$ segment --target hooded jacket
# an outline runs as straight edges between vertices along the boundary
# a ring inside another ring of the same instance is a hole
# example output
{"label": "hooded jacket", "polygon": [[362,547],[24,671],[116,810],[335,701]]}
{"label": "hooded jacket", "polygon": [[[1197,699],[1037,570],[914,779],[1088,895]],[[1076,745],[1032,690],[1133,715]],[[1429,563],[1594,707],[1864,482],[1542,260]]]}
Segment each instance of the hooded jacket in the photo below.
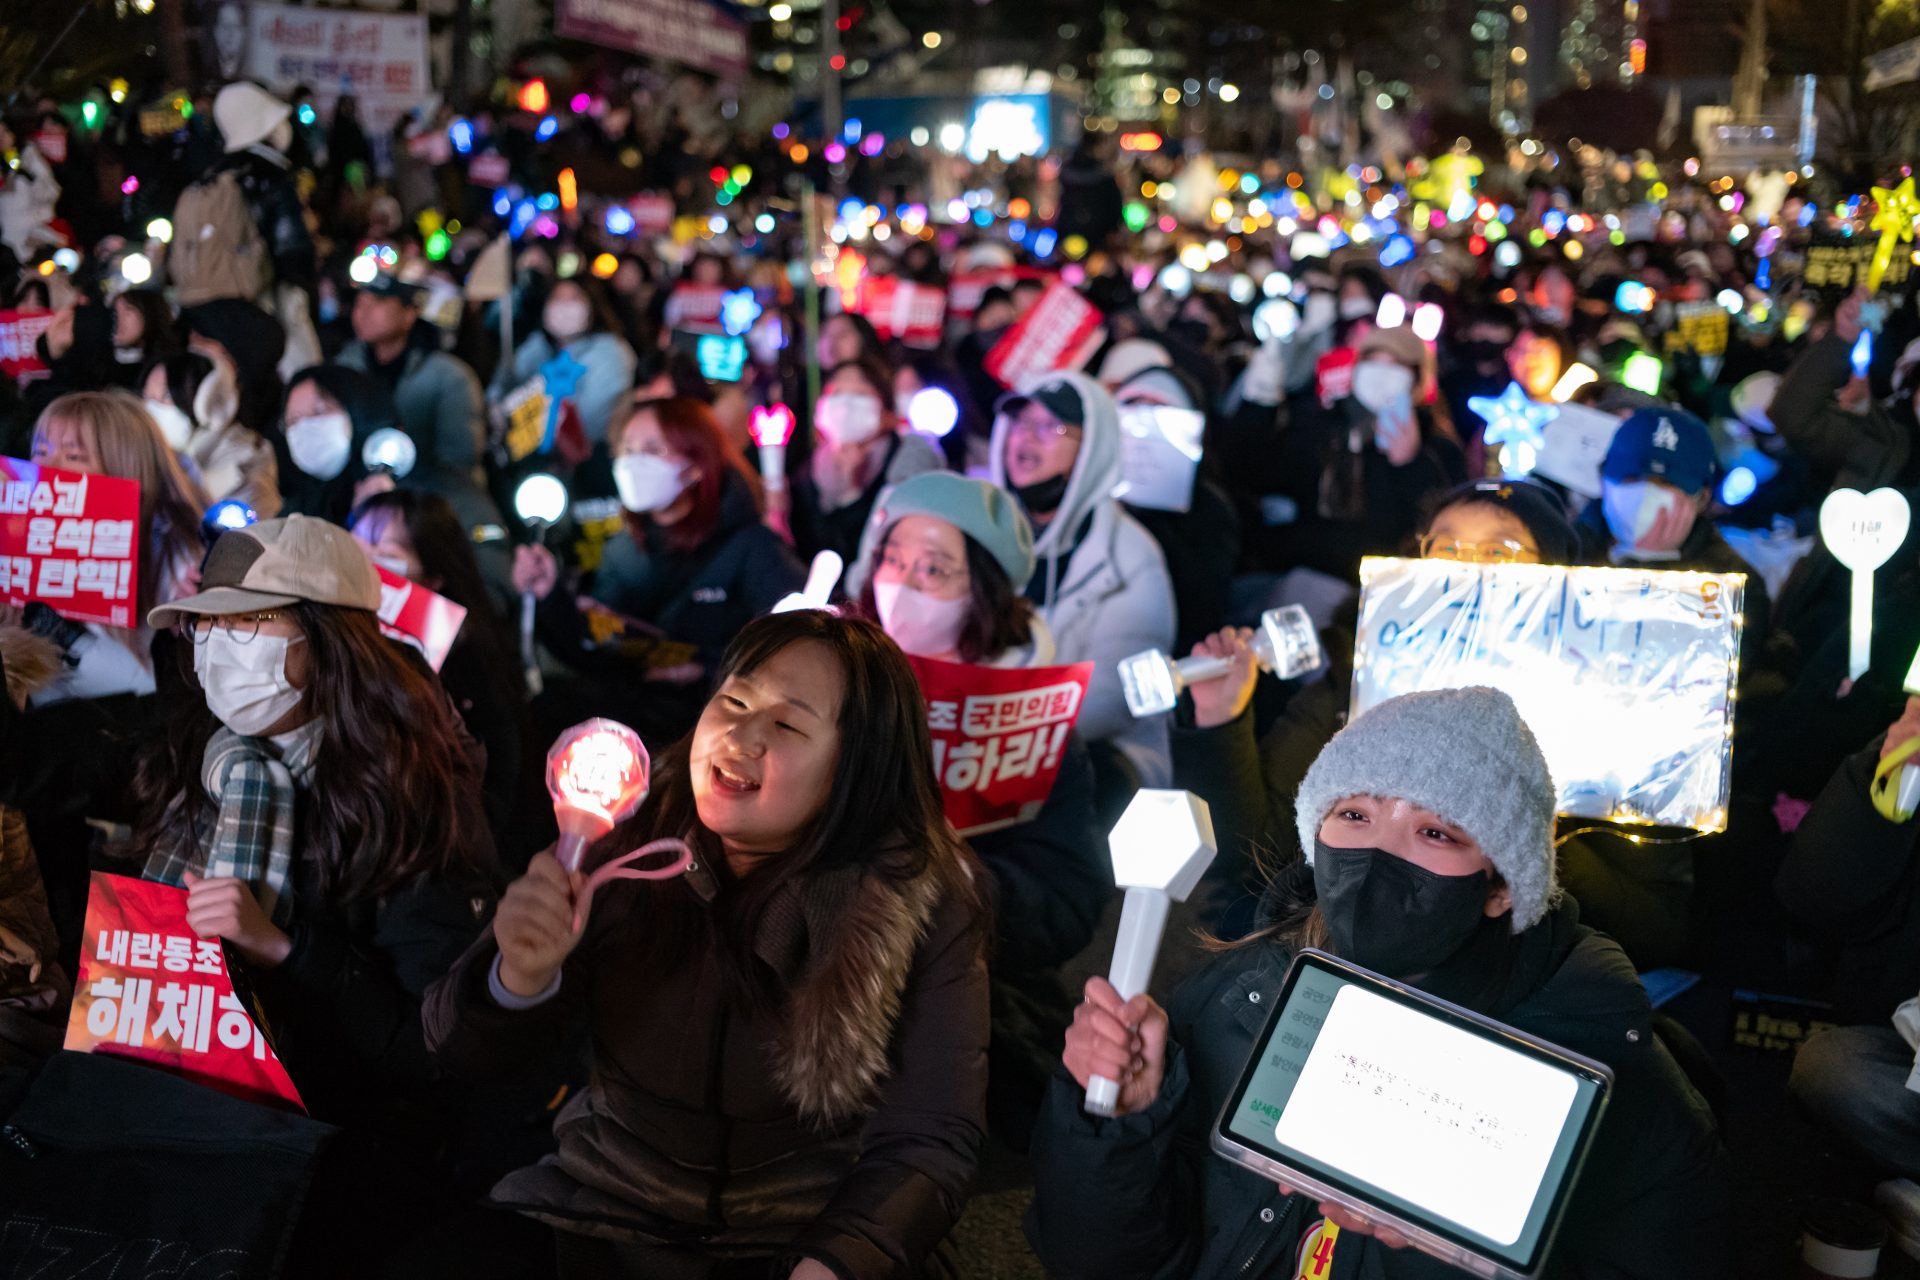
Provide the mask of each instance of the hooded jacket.
{"label": "hooded jacket", "polygon": [[[429,994],[426,1013],[428,1051],[456,1074],[507,1073],[564,1038],[577,1016],[591,1020],[595,1053],[593,1084],[569,1103],[555,1122],[558,1153],[501,1181],[492,1198],[574,1233],[710,1256],[812,1256],[853,1280],[905,1280],[927,1274],[927,1257],[960,1215],[983,1131],[987,1030],[987,975],[977,926],[960,904],[942,897],[932,873],[896,877],[852,864],[821,869],[782,887],[751,941],[753,952],[779,977],[784,996],[778,1009],[746,1012],[725,994],[719,950],[704,944],[668,972],[639,973],[648,891],[621,880],[602,890],[554,996],[527,1009],[504,1009],[488,989],[497,947],[490,931]],[[658,889],[713,903],[718,892],[713,874],[697,865]]]}
{"label": "hooded jacket", "polygon": [[[1062,374],[1089,408],[1082,441],[1064,497],[1052,520],[1036,532],[1036,573],[1028,592],[1051,631],[1060,662],[1093,661],[1096,665],[1076,730],[1085,740],[1109,742],[1127,757],[1145,787],[1165,787],[1172,777],[1168,732],[1163,716],[1135,720],[1126,708],[1118,667],[1119,661],[1148,649],[1170,650],[1175,638],[1176,610],[1167,562],[1154,538],[1111,497],[1120,477],[1120,439],[1117,412],[1112,398],[1085,374]],[[996,485],[1009,489],[1005,459],[1010,420],[1003,414],[994,421],[989,476]]]}
{"label": "hooded jacket", "polygon": [[[1284,1197],[1274,1183],[1210,1153],[1210,1134],[1275,1004],[1291,954],[1278,943],[1264,940],[1227,951],[1188,979],[1172,999],[1165,1075],[1159,1099],[1142,1112],[1107,1121],[1084,1114],[1082,1093],[1064,1071],[1057,1073],[1034,1138],[1036,1190],[1026,1231],[1049,1274],[1060,1279],[1150,1277],[1154,1280],[1291,1280],[1301,1239],[1320,1215],[1306,1197]],[[1722,1277],[1731,1250],[1727,1161],[1707,1107],[1654,1032],[1651,1008],[1630,963],[1613,941],[1578,924],[1578,907],[1568,899],[1515,941],[1526,949],[1514,967],[1530,975],[1491,1015],[1530,1034],[1605,1062],[1617,1074],[1614,1090],[1543,1276],[1606,1280]],[[1412,1249],[1391,1250],[1351,1232],[1336,1243],[1330,1280],[1442,1280],[1462,1273]]]}
{"label": "hooded jacket", "polygon": [[290,387],[310,379],[347,413],[352,427],[347,463],[339,474],[326,480],[308,473],[295,464],[286,445],[284,411],[280,429],[272,434],[285,513],[315,516],[343,526],[351,510],[354,489],[366,474],[362,451],[372,433],[398,423],[392,395],[384,383],[365,372],[336,365],[320,365],[296,374]]}

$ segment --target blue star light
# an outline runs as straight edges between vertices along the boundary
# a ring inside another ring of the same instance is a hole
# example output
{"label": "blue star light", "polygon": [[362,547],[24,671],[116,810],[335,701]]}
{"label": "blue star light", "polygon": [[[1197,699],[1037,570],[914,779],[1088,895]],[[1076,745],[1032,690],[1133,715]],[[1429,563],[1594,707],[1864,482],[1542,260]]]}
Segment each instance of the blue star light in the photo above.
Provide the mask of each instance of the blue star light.
{"label": "blue star light", "polygon": [[747,333],[763,312],[753,290],[744,288],[723,294],[721,306],[721,322],[726,335],[737,337]]}
{"label": "blue star light", "polygon": [[1558,406],[1531,401],[1517,382],[1511,382],[1498,397],[1475,396],[1468,399],[1469,408],[1486,422],[1484,438],[1488,445],[1499,445],[1498,459],[1506,476],[1523,476],[1531,472],[1544,441],[1543,427],[1559,415]]}

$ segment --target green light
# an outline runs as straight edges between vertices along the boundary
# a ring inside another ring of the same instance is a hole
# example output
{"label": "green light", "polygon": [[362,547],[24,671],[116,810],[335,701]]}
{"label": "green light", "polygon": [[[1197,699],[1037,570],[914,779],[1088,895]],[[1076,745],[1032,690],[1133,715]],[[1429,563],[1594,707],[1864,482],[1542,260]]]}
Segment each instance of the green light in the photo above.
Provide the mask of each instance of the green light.
{"label": "green light", "polygon": [[447,256],[450,249],[450,238],[444,230],[437,230],[428,237],[425,243],[425,252],[428,259],[434,261],[441,261]]}
{"label": "green light", "polygon": [[1497,243],[1507,238],[1507,230],[1505,225],[1497,221],[1491,221],[1486,224],[1483,233],[1486,240],[1492,243]]}
{"label": "green light", "polygon": [[81,114],[84,127],[93,128],[98,120],[100,109],[98,103],[88,99],[81,105]]}
{"label": "green light", "polygon": [[715,198],[717,204],[723,207],[731,204],[734,198],[734,194],[724,189],[717,193]]}
{"label": "green light", "polygon": [[1532,246],[1537,248],[1542,247],[1546,243],[1547,237],[1543,229],[1535,228],[1528,233],[1528,241]]}
{"label": "green light", "polygon": [[730,177],[726,182],[722,184],[721,191],[730,198],[739,194],[740,188]]}
{"label": "green light", "polygon": [[1151,212],[1145,204],[1136,201],[1127,203],[1123,210],[1123,220],[1130,231],[1138,233],[1144,230],[1151,218]]}
{"label": "green light", "polygon": [[1627,357],[1621,369],[1621,381],[1626,385],[1649,395],[1659,395],[1664,369],[1662,362],[1655,356],[1642,352],[1637,352]]}

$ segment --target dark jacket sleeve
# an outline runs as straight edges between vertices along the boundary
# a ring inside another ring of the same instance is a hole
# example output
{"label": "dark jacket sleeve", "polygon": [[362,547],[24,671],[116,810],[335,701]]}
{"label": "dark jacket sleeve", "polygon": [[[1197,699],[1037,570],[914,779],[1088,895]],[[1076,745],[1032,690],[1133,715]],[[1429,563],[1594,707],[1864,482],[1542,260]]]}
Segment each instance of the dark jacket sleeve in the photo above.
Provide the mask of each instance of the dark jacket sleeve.
{"label": "dark jacket sleeve", "polygon": [[998,891],[996,967],[1002,975],[1035,972],[1063,963],[1090,944],[1099,917],[1114,889],[1110,865],[1094,817],[1094,778],[1090,757],[1078,737],[1071,737],[1052,791],[1040,813],[1031,822],[974,837],[972,845],[993,876]]}
{"label": "dark jacket sleeve", "polygon": [[893,1068],[878,1108],[866,1123],[860,1157],[820,1216],[794,1239],[793,1255],[816,1258],[851,1280],[905,1280],[920,1275],[926,1258],[951,1229],[963,1209],[984,1134],[988,1035],[988,978],[978,925],[957,903],[939,907],[907,985],[896,1030]]}
{"label": "dark jacket sleeve", "polygon": [[1830,333],[1810,347],[1784,374],[1768,413],[1784,440],[1818,466],[1839,473],[1844,482],[1862,483],[1891,477],[1906,462],[1907,444],[1891,420],[1876,407],[1861,415],[1840,409],[1833,398],[1850,378],[1850,346],[1838,333]]}
{"label": "dark jacket sleeve", "polygon": [[1897,824],[1881,816],[1871,803],[1868,789],[1878,762],[1884,735],[1844,761],[1794,833],[1775,882],[1776,897],[1793,916],[1821,932],[1846,937],[1877,932],[1905,914],[1905,893],[1898,890],[1911,880],[1920,818]]}
{"label": "dark jacket sleeve", "polygon": [[422,1004],[421,1019],[426,1052],[439,1068],[460,1079],[476,1082],[509,1078],[550,1059],[559,1049],[578,1012],[584,1008],[591,988],[592,953],[609,917],[624,913],[601,911],[590,916],[586,936],[564,963],[559,989],[552,998],[525,1009],[508,1009],[495,1002],[488,980],[499,949],[490,924],[441,979],[428,990]]}

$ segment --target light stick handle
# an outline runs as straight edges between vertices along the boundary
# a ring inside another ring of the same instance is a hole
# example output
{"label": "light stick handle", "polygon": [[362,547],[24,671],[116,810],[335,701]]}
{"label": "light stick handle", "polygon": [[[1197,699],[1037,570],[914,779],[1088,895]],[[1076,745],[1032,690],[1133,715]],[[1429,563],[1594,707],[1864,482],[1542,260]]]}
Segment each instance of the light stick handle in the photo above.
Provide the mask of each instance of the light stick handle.
{"label": "light stick handle", "polygon": [[[1109,979],[1122,1000],[1129,1000],[1145,991],[1149,984],[1170,910],[1171,897],[1163,890],[1129,887],[1126,892]],[[1118,1099],[1118,1082],[1098,1075],[1088,1081],[1085,1109],[1089,1115],[1113,1117]]]}
{"label": "light stick handle", "polygon": [[786,485],[785,471],[786,443],[763,443],[758,446],[763,482],[768,490],[783,490]]}
{"label": "light stick handle", "polygon": [[1214,657],[1190,657],[1179,660],[1173,664],[1182,685],[1191,685],[1221,678],[1229,673],[1232,664],[1230,659]]}
{"label": "light stick handle", "polygon": [[537,604],[535,594],[523,591],[521,598],[520,627],[521,653],[527,688],[530,696],[537,696],[542,692],[543,683],[539,668],[535,644],[535,616]]}
{"label": "light stick handle", "polygon": [[1901,769],[1896,792],[1896,803],[1901,812],[1911,814],[1920,810],[1920,765],[1908,764]]}
{"label": "light stick handle", "polygon": [[1874,574],[1872,570],[1854,570],[1852,576],[1849,663],[1849,678],[1858,681],[1867,671],[1870,664]]}

